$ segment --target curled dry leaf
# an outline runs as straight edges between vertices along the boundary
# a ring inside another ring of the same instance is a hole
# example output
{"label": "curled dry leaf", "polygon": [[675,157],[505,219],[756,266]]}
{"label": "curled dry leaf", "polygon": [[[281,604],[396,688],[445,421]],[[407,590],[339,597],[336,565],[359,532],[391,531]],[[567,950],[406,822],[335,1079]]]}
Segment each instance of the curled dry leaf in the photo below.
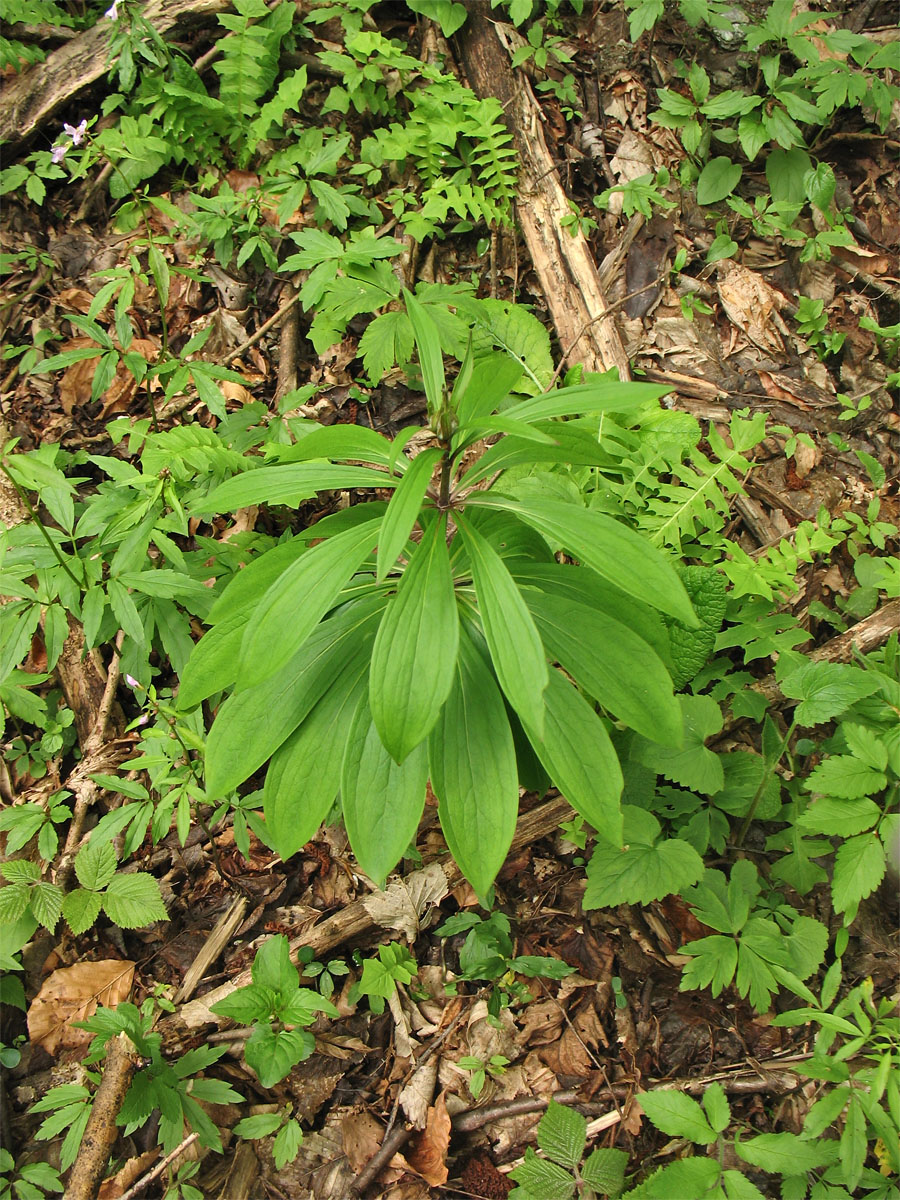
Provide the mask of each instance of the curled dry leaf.
{"label": "curled dry leaf", "polygon": [[428,1109],[425,1127],[421,1132],[414,1134],[406,1151],[405,1157],[411,1168],[431,1186],[440,1188],[448,1179],[448,1169],[445,1161],[449,1145],[451,1124],[443,1093],[440,1093],[433,1107]]}
{"label": "curled dry leaf", "polygon": [[93,1035],[85,1030],[71,1028],[72,1022],[85,1020],[93,1014],[100,1004],[113,1009],[130,994],[136,964],[126,960],[104,960],[95,962],[83,962],[54,971],[46,980],[29,1008],[27,1019],[30,1041],[54,1055],[61,1049],[75,1049],[87,1046]]}
{"label": "curled dry leaf", "polygon": [[364,898],[363,904],[373,921],[381,927],[398,930],[412,943],[419,934],[425,923],[422,918],[445,898],[448,891],[447,880],[441,865],[434,863],[404,879],[400,880],[381,892],[376,892]]}

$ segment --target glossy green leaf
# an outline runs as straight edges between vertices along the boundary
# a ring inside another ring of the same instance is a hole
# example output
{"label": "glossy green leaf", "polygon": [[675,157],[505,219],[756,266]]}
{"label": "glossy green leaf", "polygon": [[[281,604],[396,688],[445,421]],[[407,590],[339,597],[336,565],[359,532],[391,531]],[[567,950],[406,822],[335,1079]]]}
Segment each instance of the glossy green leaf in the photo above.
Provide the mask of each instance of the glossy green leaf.
{"label": "glossy green leaf", "polygon": [[445,378],[439,331],[430,313],[408,290],[404,289],[403,294],[408,316],[412,325],[418,351],[420,364],[430,413],[436,413],[442,406]]}
{"label": "glossy green leaf", "polygon": [[241,569],[235,573],[216,600],[208,616],[209,624],[216,624],[240,612],[248,612],[262,597],[268,589],[279,577],[308,547],[306,541],[300,538],[294,538],[254,557]]}
{"label": "glossy green leaf", "polygon": [[452,689],[429,738],[429,761],[432,787],[438,798],[441,825],[451,853],[480,898],[486,897],[514,836],[518,806],[518,779],[515,749],[506,709],[494,678],[467,634],[462,632]]}
{"label": "glossy green leaf", "polygon": [[274,754],[267,772],[264,790],[264,811],[267,835],[271,845],[285,862],[312,839],[334,802],[340,787],[342,765],[352,716],[356,711],[367,682],[367,663],[364,659],[355,661],[328,689],[303,722]]}
{"label": "glossy green leaf", "polygon": [[390,459],[392,443],[389,439],[373,430],[361,425],[336,424],[332,426],[316,426],[312,431],[301,436],[299,441],[293,446],[279,449],[279,456],[287,461],[296,462],[320,459],[358,460],[387,466]]}
{"label": "glossy green leaf", "polygon": [[542,739],[523,721],[524,728],[539,758],[553,781],[568,801],[604,840],[616,846],[622,846],[623,820],[620,800],[623,788],[623,778],[619,761],[602,721],[573,685],[558,670],[552,669],[545,695],[545,711],[544,734]]}
{"label": "glossy green leaf", "polygon": [[215,488],[204,498],[193,505],[191,511],[198,514],[230,512],[238,508],[260,503],[297,505],[301,500],[313,497],[320,491],[353,488],[387,488],[396,486],[397,481],[383,472],[366,467],[314,462],[300,462],[259,467],[236,476]]}
{"label": "glossy green leaf", "polygon": [[267,591],[254,611],[241,644],[241,663],[238,677],[243,688],[258,684],[274,672],[297,651],[335,601],[342,588],[371,552],[377,542],[380,519],[375,519],[318,544],[287,568]]}
{"label": "glossy green leaf", "polygon": [[[505,399],[524,373],[522,365],[503,353],[492,352],[475,362],[470,380],[463,393],[459,396],[455,405],[461,429],[466,430],[475,421],[493,412]],[[456,387],[453,396],[457,398]]]}
{"label": "glossy green leaf", "polygon": [[402,764],[398,764],[385,749],[371,715],[368,703],[363,695],[349,734],[342,770],[341,792],[344,820],[350,842],[362,870],[382,887],[388,875],[414,839],[424,807],[428,768],[426,744],[422,742],[405,755]]}
{"label": "glossy green leaf", "polygon": [[545,651],[537,628],[520,591],[500,556],[471,526],[460,519],[459,529],[471,566],[483,629],[497,676],[509,701],[526,723],[541,737],[544,717],[543,696],[549,677]]}
{"label": "glossy green leaf", "polygon": [[405,473],[390,502],[382,522],[378,540],[377,567],[377,582],[382,582],[393,567],[404,548],[419,515],[434,469],[441,460],[443,452],[438,448],[430,448],[420,452],[407,466]]}
{"label": "glossy green leaf", "polygon": [[525,590],[525,599],[534,616],[548,652],[590,695],[622,721],[647,737],[667,745],[680,746],[683,736],[683,723],[680,706],[674,694],[671,679],[663,664],[651,647],[628,627],[594,608],[535,590]]}
{"label": "glossy green leaf", "polygon": [[470,496],[469,503],[482,507],[499,508],[512,512],[546,537],[561,544],[585,565],[629,594],[680,620],[689,627],[696,626],[697,620],[684,587],[669,560],[643,537],[615,519],[595,510],[582,509],[560,500],[544,499],[538,504],[491,494]]}
{"label": "glossy green leaf", "polygon": [[444,515],[430,526],[409,562],[380,625],[373,649],[369,693],[372,717],[386,749],[399,764],[428,736],[450,691],[458,649],[459,624],[446,539],[446,519]]}
{"label": "glossy green leaf", "polygon": [[625,382],[609,379],[599,379],[594,382],[584,383],[562,388],[524,401],[515,407],[515,415],[518,420],[525,422],[597,412],[630,412],[667,394],[671,389],[650,384]]}
{"label": "glossy green leaf", "polygon": [[178,707],[184,710],[192,708],[216,692],[224,689],[234,683],[238,676],[240,647],[250,618],[250,610],[246,608],[209,629],[194,648],[182,674],[179,686],[177,700]]}
{"label": "glossy green leaf", "polygon": [[371,597],[349,603],[318,627],[305,644],[283,668],[260,684],[234,694],[220,707],[208,738],[206,754],[206,778],[208,795],[218,798],[225,795],[260,767],[294,731],[337,677],[352,664],[355,656],[366,657],[375,626],[384,607],[383,598]]}

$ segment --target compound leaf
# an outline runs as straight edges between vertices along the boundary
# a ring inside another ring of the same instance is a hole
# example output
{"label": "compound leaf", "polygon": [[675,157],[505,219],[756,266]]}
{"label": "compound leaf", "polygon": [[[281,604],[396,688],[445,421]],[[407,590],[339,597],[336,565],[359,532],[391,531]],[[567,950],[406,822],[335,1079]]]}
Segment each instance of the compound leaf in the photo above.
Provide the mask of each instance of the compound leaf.
{"label": "compound leaf", "polygon": [[597,845],[587,869],[587,884],[582,903],[585,909],[612,907],[622,903],[643,904],[663,898],[697,882],[703,874],[703,860],[693,847],[678,838],[659,839],[660,824],[651,813],[626,804],[623,808],[625,846],[620,850],[601,844]]}

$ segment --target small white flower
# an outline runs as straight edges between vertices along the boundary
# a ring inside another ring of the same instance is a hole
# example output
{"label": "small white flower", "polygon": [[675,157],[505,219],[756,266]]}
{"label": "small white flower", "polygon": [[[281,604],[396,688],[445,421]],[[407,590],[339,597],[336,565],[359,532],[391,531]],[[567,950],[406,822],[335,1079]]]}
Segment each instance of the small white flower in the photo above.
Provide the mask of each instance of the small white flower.
{"label": "small white flower", "polygon": [[111,6],[104,14],[105,17],[111,20],[118,20],[118,6],[119,0],[113,0],[113,4]]}
{"label": "small white flower", "polygon": [[62,162],[69,148],[66,144],[61,144],[53,148],[51,155],[51,161],[57,165]]}
{"label": "small white flower", "polygon": [[83,119],[77,127],[65,123],[63,127],[64,131],[71,139],[73,145],[77,146],[81,144],[85,136],[87,125],[87,120]]}

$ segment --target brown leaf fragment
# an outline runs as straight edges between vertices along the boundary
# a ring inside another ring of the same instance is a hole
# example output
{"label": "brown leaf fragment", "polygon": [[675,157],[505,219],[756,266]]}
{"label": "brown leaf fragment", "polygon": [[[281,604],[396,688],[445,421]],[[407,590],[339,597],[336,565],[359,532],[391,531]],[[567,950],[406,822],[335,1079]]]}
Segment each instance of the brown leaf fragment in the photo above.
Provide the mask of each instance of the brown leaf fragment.
{"label": "brown leaf fragment", "polygon": [[61,1049],[75,1049],[87,1046],[93,1036],[89,1031],[71,1028],[72,1022],[84,1020],[93,1015],[99,1005],[114,1008],[129,995],[133,979],[135,963],[123,960],[104,960],[95,962],[83,962],[54,971],[46,980],[29,1008],[27,1022],[31,1042],[44,1048],[48,1054],[54,1055]]}
{"label": "brown leaf fragment", "polygon": [[404,1156],[410,1167],[430,1185],[436,1187],[442,1186],[448,1178],[448,1169],[445,1161],[450,1139],[451,1121],[446,1106],[444,1093],[440,1093],[433,1107],[429,1108],[424,1130],[413,1135]]}

